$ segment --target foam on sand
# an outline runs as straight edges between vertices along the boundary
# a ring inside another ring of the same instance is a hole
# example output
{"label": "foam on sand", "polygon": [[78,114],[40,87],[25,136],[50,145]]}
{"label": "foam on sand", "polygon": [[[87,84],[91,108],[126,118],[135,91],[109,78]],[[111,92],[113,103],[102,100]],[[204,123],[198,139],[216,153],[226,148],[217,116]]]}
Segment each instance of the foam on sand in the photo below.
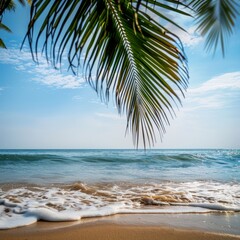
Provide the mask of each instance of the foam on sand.
{"label": "foam on sand", "polygon": [[196,213],[219,212],[240,212],[240,188],[239,184],[232,183],[200,182],[195,182],[185,182],[181,183],[173,182],[167,182],[160,184],[130,184],[122,183],[91,185],[80,183],[71,185],[47,187],[33,187],[15,188],[4,191],[0,191],[0,229],[6,229],[29,225],[40,220],[56,222],[59,221],[78,221],[83,218],[96,217],[125,213],[156,213],[160,214],[169,213]]}

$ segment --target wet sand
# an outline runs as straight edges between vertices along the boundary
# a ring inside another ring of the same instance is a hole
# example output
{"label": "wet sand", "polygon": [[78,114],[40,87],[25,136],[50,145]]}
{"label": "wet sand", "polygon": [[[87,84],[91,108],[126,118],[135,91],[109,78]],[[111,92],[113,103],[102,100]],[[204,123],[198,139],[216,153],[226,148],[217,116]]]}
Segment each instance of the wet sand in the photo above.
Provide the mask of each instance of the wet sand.
{"label": "wet sand", "polygon": [[5,232],[0,232],[1,239],[8,240],[67,240],[65,239],[77,240],[137,240],[135,239],[142,240],[157,240],[161,239],[168,240],[179,240],[183,239],[188,240],[201,240],[205,239],[214,240],[231,240],[240,239],[240,236],[236,236],[223,234],[211,233],[189,230],[178,229],[162,227],[132,226],[119,225],[101,224],[96,225],[92,225],[77,227],[70,227],[65,229],[61,229],[48,231],[39,231],[36,227],[36,231],[20,230],[12,230]]}
{"label": "wet sand", "polygon": [[154,214],[135,214],[133,215],[115,215],[115,216],[93,219],[86,219],[79,222],[56,223],[44,222],[38,222],[29,226],[8,230],[4,230],[0,231],[0,239],[7,240],[64,240],[68,239],[75,240],[135,240],[157,240],[161,239],[166,240],[175,240],[188,239],[201,240],[206,239],[215,240],[229,240],[240,239],[239,214],[232,215],[214,214],[184,214],[174,215],[168,214],[164,215]]}

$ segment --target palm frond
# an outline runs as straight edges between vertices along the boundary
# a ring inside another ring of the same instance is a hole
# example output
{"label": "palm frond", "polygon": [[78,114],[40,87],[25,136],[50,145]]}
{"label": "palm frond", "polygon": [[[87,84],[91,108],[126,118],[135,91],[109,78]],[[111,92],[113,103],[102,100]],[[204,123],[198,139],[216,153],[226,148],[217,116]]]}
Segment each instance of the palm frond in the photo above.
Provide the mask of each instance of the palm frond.
{"label": "palm frond", "polygon": [[191,0],[189,4],[193,9],[196,13],[197,29],[203,36],[206,36],[205,46],[207,50],[213,49],[215,53],[218,44],[220,43],[223,55],[224,57],[225,51],[225,45],[226,39],[233,31],[234,26],[237,15],[240,13],[240,8],[239,1],[233,0],[219,0],[215,1],[211,0]]}
{"label": "palm frond", "polygon": [[[40,48],[54,64],[61,63],[64,52],[67,51],[69,66],[75,74],[82,63],[86,78],[103,100],[108,101],[111,90],[115,96],[116,105],[119,113],[127,115],[127,127],[132,133],[134,142],[137,147],[141,137],[145,148],[147,143],[151,146],[155,141],[154,129],[158,129],[161,136],[165,131],[165,127],[169,122],[169,117],[174,115],[173,105],[181,102],[177,90],[183,91],[187,86],[188,74],[186,58],[180,41],[177,36],[153,19],[151,15],[157,16],[167,22],[178,25],[164,15],[164,11],[170,10],[178,14],[187,14],[176,7],[179,1],[169,0],[163,1],[141,0],[141,7],[137,6],[138,1],[123,0],[119,1],[111,0],[93,0],[89,1],[79,0],[56,0],[52,1],[46,0],[34,0],[31,9],[31,19],[26,37],[28,41],[35,61]],[[41,25],[39,30],[34,30],[37,22]],[[41,38],[45,39],[43,45],[39,44]],[[156,7],[162,10],[156,12]],[[83,56],[83,62],[80,61]]]}

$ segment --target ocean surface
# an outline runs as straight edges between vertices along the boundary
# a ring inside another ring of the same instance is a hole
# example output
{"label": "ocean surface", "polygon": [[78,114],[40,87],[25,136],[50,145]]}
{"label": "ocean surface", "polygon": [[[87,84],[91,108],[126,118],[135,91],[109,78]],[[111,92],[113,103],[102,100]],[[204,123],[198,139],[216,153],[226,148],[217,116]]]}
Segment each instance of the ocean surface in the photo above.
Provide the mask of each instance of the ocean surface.
{"label": "ocean surface", "polygon": [[221,214],[232,213],[240,214],[240,150],[112,150],[0,150],[0,230],[28,225],[40,220],[47,221],[74,221],[89,217],[94,217],[125,213],[154,213],[158,214],[169,213],[175,214],[184,213],[217,213]]}

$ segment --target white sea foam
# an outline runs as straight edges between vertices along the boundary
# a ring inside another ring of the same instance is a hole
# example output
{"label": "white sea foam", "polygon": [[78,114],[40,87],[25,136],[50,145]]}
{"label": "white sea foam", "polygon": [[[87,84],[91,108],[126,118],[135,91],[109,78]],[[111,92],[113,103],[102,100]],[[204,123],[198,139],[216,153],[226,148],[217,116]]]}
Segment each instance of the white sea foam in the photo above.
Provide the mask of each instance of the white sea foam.
{"label": "white sea foam", "polygon": [[88,185],[80,183],[67,186],[57,187],[32,187],[16,188],[5,191],[0,191],[0,229],[6,229],[28,225],[40,220],[47,221],[77,221],[83,218],[104,216],[122,213],[186,213],[223,212],[231,211],[236,212],[240,212],[240,185],[235,183],[201,182],[185,182],[181,183],[173,182],[167,182],[160,184],[130,184],[122,183],[116,184]]}

